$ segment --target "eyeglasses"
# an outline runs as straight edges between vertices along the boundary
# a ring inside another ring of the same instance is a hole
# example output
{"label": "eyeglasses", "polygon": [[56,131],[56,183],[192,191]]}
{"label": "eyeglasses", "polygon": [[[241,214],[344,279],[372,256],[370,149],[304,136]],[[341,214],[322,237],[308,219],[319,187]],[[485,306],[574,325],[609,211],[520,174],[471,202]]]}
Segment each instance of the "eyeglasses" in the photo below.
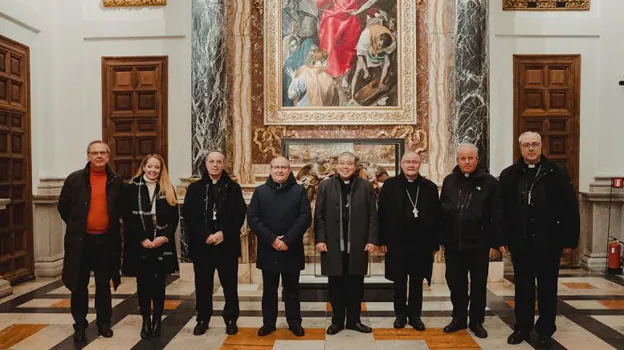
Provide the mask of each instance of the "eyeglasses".
{"label": "eyeglasses", "polygon": [[341,166],[353,166],[356,164],[353,162],[339,162],[338,165]]}
{"label": "eyeglasses", "polygon": [[103,156],[109,153],[107,152],[109,151],[92,151],[88,153],[92,156]]}
{"label": "eyeglasses", "polygon": [[404,163],[402,164],[412,165],[416,165],[421,163],[420,161],[416,160],[411,160],[413,161],[407,160],[406,160],[402,162]]}
{"label": "eyeglasses", "polygon": [[289,166],[271,166],[271,169],[276,170],[281,170],[279,169],[286,170],[290,168],[290,166]]}
{"label": "eyeglasses", "polygon": [[522,142],[521,147],[525,149],[533,148],[535,149],[540,147],[541,145],[542,144],[538,142],[534,142],[532,143],[523,143]]}

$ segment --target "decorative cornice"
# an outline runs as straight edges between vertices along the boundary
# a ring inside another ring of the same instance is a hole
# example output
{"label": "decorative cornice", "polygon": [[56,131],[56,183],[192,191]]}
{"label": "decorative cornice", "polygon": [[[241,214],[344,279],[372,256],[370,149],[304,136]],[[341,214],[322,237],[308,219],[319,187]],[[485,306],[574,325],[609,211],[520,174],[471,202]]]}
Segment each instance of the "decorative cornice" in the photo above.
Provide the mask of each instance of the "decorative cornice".
{"label": "decorative cornice", "polygon": [[132,7],[153,6],[163,6],[167,4],[167,0],[103,0],[104,7]]}
{"label": "decorative cornice", "polygon": [[516,10],[533,11],[558,11],[567,10],[586,11],[590,9],[590,0],[532,0],[534,1],[526,0],[503,0],[503,10],[510,11]]}

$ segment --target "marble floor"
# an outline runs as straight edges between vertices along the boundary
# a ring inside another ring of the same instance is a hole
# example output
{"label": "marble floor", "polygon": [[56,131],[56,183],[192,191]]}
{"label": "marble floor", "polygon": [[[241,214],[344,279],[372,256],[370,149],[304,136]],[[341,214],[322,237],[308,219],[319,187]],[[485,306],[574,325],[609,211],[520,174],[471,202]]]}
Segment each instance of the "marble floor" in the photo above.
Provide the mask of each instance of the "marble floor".
{"label": "marble floor", "polygon": [[[264,338],[255,337],[262,322],[260,300],[263,286],[256,284],[239,284],[241,315],[238,323],[241,331],[235,336],[227,336],[217,310],[207,334],[198,337],[191,334],[195,324],[193,284],[173,277],[168,281],[166,309],[162,337],[143,340],[139,337],[141,321],[136,299],[134,279],[123,279],[123,283],[113,295],[113,329],[116,335],[110,339],[98,337],[94,321],[93,299],[90,304],[88,342],[82,346],[86,349],[279,349],[311,350],[316,349],[388,349],[534,349],[535,340],[512,347],[505,343],[513,322],[513,276],[509,276],[503,283],[488,284],[488,303],[485,326],[489,333],[489,339],[478,339],[466,330],[450,335],[442,333],[442,328],[449,322],[452,308],[448,289],[444,284],[424,288],[423,320],[427,326],[426,332],[418,332],[411,329],[396,330],[392,328],[393,315],[391,302],[364,302],[363,307],[363,322],[375,328],[373,334],[361,334],[350,331],[344,331],[334,336],[325,336],[325,328],[330,323],[329,305],[324,300],[307,300],[302,303],[303,325],[306,329],[306,337],[296,338],[287,330],[281,302],[278,331]],[[562,270],[559,284],[558,329],[552,349],[590,350],[609,349],[624,349],[624,278],[617,276],[608,279],[599,273],[580,270]],[[69,292],[58,279],[38,279],[14,287],[14,294],[0,300],[0,349],[78,349],[72,340],[72,319],[69,310]],[[222,290],[217,290],[214,296],[216,310],[223,306]]]}

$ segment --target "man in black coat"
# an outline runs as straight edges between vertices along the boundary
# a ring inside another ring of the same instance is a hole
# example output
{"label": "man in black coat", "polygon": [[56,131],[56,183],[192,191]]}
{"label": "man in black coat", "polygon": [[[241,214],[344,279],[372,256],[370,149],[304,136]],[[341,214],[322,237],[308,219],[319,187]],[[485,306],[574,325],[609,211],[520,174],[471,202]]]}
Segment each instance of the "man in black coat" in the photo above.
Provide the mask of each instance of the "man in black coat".
{"label": "man in black coat", "polygon": [[[378,206],[379,218],[379,239],[381,252],[386,253],[385,268],[386,278],[394,282],[394,309],[396,318],[394,328],[404,328],[407,323],[417,330],[424,331],[425,326],[421,319],[423,279],[431,280],[433,256],[439,248],[438,227],[440,208],[437,185],[419,175],[420,157],[416,152],[407,152],[402,156],[400,174],[385,181],[380,193]],[[409,302],[407,298],[408,277],[409,279]]]}
{"label": "man in black coat", "polygon": [[368,254],[374,252],[378,243],[378,221],[375,190],[370,182],[355,175],[356,158],[351,152],[345,152],[337,157],[337,174],[319,184],[314,219],[316,249],[321,253],[321,274],[328,277],[329,298],[333,311],[332,323],[327,330],[328,335],[336,334],[345,328],[345,315],[346,317],[346,328],[364,333],[371,333],[373,329],[361,323],[360,317],[364,288],[364,278],[368,270]]}
{"label": "man in black coat", "polygon": [[[563,168],[544,157],[541,151],[542,142],[539,134],[532,132],[525,132],[518,138],[522,157],[516,164],[505,169],[500,176],[504,214],[504,231],[514,267],[515,281],[515,330],[508,338],[508,344],[518,344],[528,339],[533,328],[538,332],[538,347],[546,347],[550,345],[552,335],[555,331],[559,262],[562,250],[568,252],[577,247],[580,229],[580,217],[577,196],[569,177]],[[534,324],[535,292],[535,277],[537,284],[539,319]]]}
{"label": "man in black coat", "polygon": [[85,168],[72,173],[65,180],[58,202],[58,210],[67,227],[64,239],[64,257],[62,278],[65,285],[71,292],[71,311],[75,322],[74,326],[75,332],[73,338],[77,343],[86,341],[85,331],[88,325],[86,318],[88,310],[88,288],[91,270],[95,275],[96,294],[95,298],[98,332],[101,336],[109,338],[114,335],[110,326],[112,311],[110,284],[111,279],[116,290],[120,283],[121,241],[119,220],[121,213],[121,190],[123,181],[108,165],[110,149],[106,143],[98,140],[90,143],[87,148],[88,163]]}
{"label": "man in black coat", "polygon": [[[467,328],[468,307],[470,303],[470,329],[479,339],[489,336],[483,326],[486,303],[488,269],[490,257],[498,256],[498,247],[504,251],[502,232],[502,210],[499,198],[499,185],[497,180],[484,170],[478,167],[478,151],[476,146],[471,144],[463,144],[458,147],[457,157],[458,165],[444,180],[440,198],[442,210],[441,219],[445,252],[447,284],[450,290],[453,310],[451,323],[444,328],[444,332],[451,333]],[[468,272],[470,276],[470,295],[468,295]]]}
{"label": "man in black coat", "polygon": [[234,334],[238,333],[237,321],[239,314],[239,304],[237,287],[238,281],[238,259],[241,254],[240,240],[241,228],[245,220],[246,206],[240,185],[233,181],[224,169],[225,156],[219,152],[209,152],[205,158],[206,168],[201,179],[189,185],[185,198],[182,212],[189,238],[189,255],[193,261],[196,295],[197,324],[193,331],[194,335],[203,335],[207,330],[213,310],[212,305],[212,298],[214,282],[214,273],[216,268],[224,293],[225,303],[222,315],[226,325],[226,334]]}
{"label": "man in black coat", "polygon": [[262,270],[263,280],[262,306],[263,320],[263,325],[258,332],[258,336],[265,336],[275,331],[278,311],[278,288],[281,274],[283,288],[282,293],[289,330],[297,337],[304,336],[304,330],[301,325],[299,282],[300,271],[304,269],[305,261],[303,242],[303,237],[311,222],[311,210],[309,200],[303,187],[297,183],[291,171],[289,160],[283,157],[277,157],[271,161],[271,174],[264,185],[259,186],[254,192],[248,212],[248,223],[252,232],[258,237],[257,268]]}

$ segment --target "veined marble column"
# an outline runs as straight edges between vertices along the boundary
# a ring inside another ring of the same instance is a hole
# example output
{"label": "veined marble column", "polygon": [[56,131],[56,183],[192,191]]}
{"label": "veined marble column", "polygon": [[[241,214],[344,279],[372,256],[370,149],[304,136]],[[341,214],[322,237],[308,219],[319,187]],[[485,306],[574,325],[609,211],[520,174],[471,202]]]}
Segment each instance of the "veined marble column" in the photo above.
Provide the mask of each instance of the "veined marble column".
{"label": "veined marble column", "polygon": [[201,171],[205,151],[218,149],[225,153],[225,131],[228,125],[227,116],[226,81],[225,60],[226,55],[225,44],[225,28],[223,0],[192,0],[192,37],[191,41],[192,89],[192,150],[193,174],[198,175]]}
{"label": "veined marble column", "polygon": [[456,0],[455,47],[455,113],[454,133],[456,143],[475,143],[479,149],[480,161],[481,165],[489,167],[489,61],[488,38],[488,0]]}

